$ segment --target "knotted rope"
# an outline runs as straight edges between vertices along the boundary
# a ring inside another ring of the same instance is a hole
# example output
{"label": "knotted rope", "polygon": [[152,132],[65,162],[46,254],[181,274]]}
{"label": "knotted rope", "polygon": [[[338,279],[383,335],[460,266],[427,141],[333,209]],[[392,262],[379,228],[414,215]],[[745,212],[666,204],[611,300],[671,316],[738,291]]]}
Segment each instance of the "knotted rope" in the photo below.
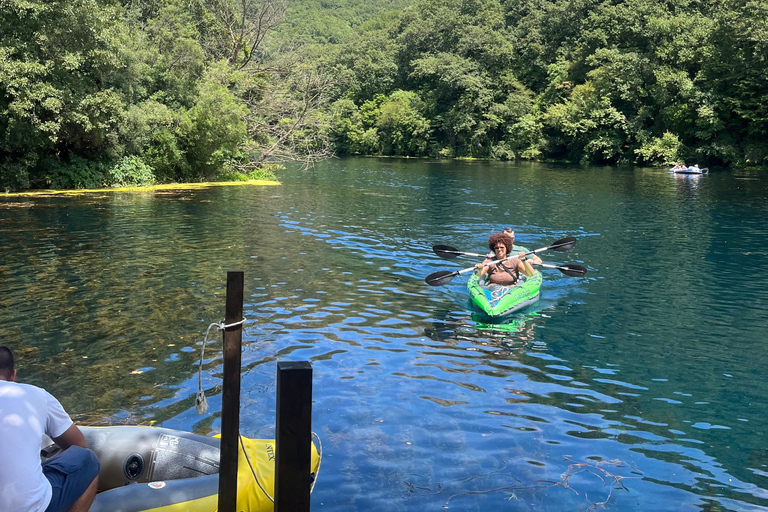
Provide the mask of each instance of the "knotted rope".
{"label": "knotted rope", "polygon": [[208,341],[209,334],[212,328],[216,327],[218,331],[223,331],[228,328],[244,324],[246,320],[244,317],[242,320],[230,324],[226,324],[222,321],[218,323],[214,323],[210,324],[206,332],[202,346],[198,373],[198,390],[195,401],[195,406],[197,413],[201,415],[206,413],[208,409],[207,399],[202,388],[202,368],[204,357],[205,348]]}

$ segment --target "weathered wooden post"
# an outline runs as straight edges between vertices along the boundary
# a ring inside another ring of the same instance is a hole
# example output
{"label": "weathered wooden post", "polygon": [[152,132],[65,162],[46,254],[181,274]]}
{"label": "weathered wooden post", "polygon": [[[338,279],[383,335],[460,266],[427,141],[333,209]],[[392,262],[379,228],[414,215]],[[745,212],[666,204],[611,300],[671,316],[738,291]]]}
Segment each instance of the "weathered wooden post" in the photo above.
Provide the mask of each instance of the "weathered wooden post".
{"label": "weathered wooden post", "polygon": [[240,387],[242,329],[243,309],[243,294],[244,276],[243,271],[228,271],[227,278],[225,325],[236,324],[225,328],[223,338],[223,355],[224,359],[223,372],[222,409],[218,505],[219,512],[236,512],[237,492],[240,395]]}
{"label": "weathered wooden post", "polygon": [[312,368],[309,362],[283,362],[277,364],[276,446],[275,512],[308,512],[310,508],[310,488],[311,456]]}

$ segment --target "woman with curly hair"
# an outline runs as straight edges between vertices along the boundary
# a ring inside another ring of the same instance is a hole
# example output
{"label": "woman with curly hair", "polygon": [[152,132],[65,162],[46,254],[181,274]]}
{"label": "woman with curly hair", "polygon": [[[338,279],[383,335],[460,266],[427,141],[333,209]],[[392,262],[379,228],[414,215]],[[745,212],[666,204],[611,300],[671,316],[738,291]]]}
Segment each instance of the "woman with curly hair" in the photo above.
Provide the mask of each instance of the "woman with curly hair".
{"label": "woman with curly hair", "polygon": [[[527,257],[525,252],[519,252],[517,257],[510,256],[513,246],[512,239],[509,235],[502,232],[493,234],[489,237],[488,244],[494,254],[493,258],[488,258],[482,263],[477,264],[475,267],[481,277],[487,274],[489,282],[496,284],[513,286],[518,283],[521,273],[529,277],[534,275],[535,271]],[[496,260],[504,260],[497,263],[490,264]]]}
{"label": "woman with curly hair", "polygon": [[[515,234],[514,230],[510,227],[505,227],[500,233],[510,237],[511,241],[513,245],[513,249],[509,253],[516,250],[517,251],[530,252],[526,247],[515,245]],[[534,264],[541,264],[542,262],[541,258],[535,254],[529,256],[530,261]],[[486,257],[492,260],[495,259],[495,255],[492,250]]]}

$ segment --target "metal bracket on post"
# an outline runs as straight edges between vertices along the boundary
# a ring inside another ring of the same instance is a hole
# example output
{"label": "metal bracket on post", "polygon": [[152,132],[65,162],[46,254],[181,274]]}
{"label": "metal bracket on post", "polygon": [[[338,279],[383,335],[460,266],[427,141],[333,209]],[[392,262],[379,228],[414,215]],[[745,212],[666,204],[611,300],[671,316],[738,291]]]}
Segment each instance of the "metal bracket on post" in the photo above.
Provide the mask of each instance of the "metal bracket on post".
{"label": "metal bracket on post", "polygon": [[236,324],[225,328],[223,339],[223,358],[222,409],[218,505],[218,512],[235,512],[237,503],[237,484],[238,462],[240,393],[242,329],[243,309],[243,295],[244,275],[242,271],[228,271],[227,276],[227,286],[225,320],[225,325]]}
{"label": "metal bracket on post", "polygon": [[309,362],[284,362],[277,363],[276,453],[275,512],[310,512],[310,486],[312,434],[311,429],[312,395],[312,368]]}

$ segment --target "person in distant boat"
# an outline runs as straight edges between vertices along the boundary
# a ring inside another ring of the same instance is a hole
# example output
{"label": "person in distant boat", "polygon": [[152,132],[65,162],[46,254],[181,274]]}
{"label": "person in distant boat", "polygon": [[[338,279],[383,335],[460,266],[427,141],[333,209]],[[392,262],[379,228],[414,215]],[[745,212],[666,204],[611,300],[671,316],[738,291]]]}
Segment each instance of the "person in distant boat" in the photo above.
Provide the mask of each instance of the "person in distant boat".
{"label": "person in distant boat", "polygon": [[531,259],[527,258],[524,251],[519,252],[517,257],[513,257],[504,261],[492,264],[490,263],[493,261],[507,258],[511,252],[513,247],[512,240],[508,234],[500,233],[494,233],[489,238],[489,248],[494,251],[494,256],[486,259],[483,263],[478,263],[475,268],[480,277],[487,275],[490,282],[494,284],[509,285],[513,286],[517,284],[520,278],[521,273],[529,277],[535,275],[535,271],[531,265]]}
{"label": "person in distant boat", "polygon": [[[86,440],[82,433],[72,421],[57,399],[43,389],[35,386],[16,382],[17,375],[12,352],[6,346],[0,346],[0,462],[0,511],[49,512],[87,512],[96,494],[100,464],[94,452],[88,449]],[[40,451],[43,434],[48,435],[64,450],[61,454],[41,464]]]}
{"label": "person in distant boat", "polygon": [[[530,251],[525,247],[519,246],[514,244],[515,240],[515,234],[514,230],[510,227],[505,227],[500,233],[505,235],[509,237],[512,241],[513,247],[509,252],[510,254],[514,251],[526,253]],[[529,260],[534,264],[541,264],[542,262],[541,258],[537,255],[533,255],[529,256]],[[493,250],[487,256],[487,258],[492,259],[496,259]]]}

